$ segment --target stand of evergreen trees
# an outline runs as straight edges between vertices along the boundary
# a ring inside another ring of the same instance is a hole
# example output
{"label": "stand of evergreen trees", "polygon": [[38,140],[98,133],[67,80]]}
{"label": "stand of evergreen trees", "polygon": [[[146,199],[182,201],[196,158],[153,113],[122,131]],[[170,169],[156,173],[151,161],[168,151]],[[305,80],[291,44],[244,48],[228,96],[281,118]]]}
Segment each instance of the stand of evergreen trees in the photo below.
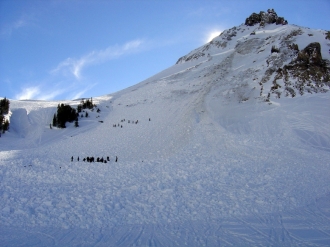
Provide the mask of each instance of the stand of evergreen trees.
{"label": "stand of evergreen trees", "polygon": [[77,107],[77,110],[79,114],[83,109],[93,109],[96,105],[93,104],[92,98],[89,100],[88,98],[86,101],[84,100],[83,99]]}
{"label": "stand of evergreen trees", "polygon": [[[57,113],[54,114],[53,121],[52,125],[59,128],[66,128],[66,122],[71,122],[75,121],[75,127],[79,127],[78,119],[79,115],[83,109],[89,109],[93,110],[94,106],[95,108],[96,106],[93,102],[92,97],[91,99],[83,100],[78,104],[77,109],[72,108],[70,105],[59,104],[57,108]],[[88,113],[86,111],[85,117],[88,117]]]}
{"label": "stand of evergreen trees", "polygon": [[53,126],[55,126],[61,128],[66,128],[66,122],[71,122],[76,121],[76,122],[78,126],[78,114],[76,110],[69,105],[59,104],[57,108],[57,115],[55,112],[53,119]]}
{"label": "stand of evergreen trees", "polygon": [[8,119],[5,119],[4,115],[8,114],[9,112],[9,107],[10,103],[8,99],[4,98],[5,99],[0,100],[0,131],[4,132],[3,133],[9,129],[9,123]]}

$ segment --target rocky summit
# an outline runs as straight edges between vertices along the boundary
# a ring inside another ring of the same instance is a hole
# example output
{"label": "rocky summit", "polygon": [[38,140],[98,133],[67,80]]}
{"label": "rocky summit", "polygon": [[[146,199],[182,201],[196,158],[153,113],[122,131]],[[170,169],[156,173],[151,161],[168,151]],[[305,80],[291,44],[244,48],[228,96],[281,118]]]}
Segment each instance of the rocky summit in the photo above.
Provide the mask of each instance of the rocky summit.
{"label": "rocky summit", "polygon": [[271,24],[275,23],[278,25],[283,25],[288,24],[287,20],[286,20],[282,17],[278,17],[276,11],[275,13],[274,9],[268,9],[267,12],[262,11],[261,10],[259,14],[255,13],[251,14],[247,19],[246,17],[245,25],[252,26],[259,24],[262,26],[263,26],[266,24]]}

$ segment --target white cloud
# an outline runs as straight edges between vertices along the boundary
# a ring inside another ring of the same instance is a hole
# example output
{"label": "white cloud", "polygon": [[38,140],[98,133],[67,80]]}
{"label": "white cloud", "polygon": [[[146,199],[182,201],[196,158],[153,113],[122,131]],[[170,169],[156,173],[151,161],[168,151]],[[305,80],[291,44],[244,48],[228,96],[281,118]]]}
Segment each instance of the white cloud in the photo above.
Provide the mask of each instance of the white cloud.
{"label": "white cloud", "polygon": [[33,86],[35,87],[31,87],[23,88],[21,93],[17,94],[15,98],[19,100],[23,100],[35,98],[36,96],[40,94],[40,88],[37,86]]}
{"label": "white cloud", "polygon": [[68,58],[60,63],[56,68],[51,71],[52,74],[56,74],[61,73],[66,76],[73,75],[77,79],[81,79],[81,75],[82,71],[85,67],[90,66],[94,64],[102,63],[112,59],[114,59],[124,55],[138,51],[141,47],[144,41],[140,40],[135,40],[128,42],[121,46],[115,45],[117,46],[111,46],[105,49],[106,50],[93,51],[85,55],[78,59],[72,58]]}

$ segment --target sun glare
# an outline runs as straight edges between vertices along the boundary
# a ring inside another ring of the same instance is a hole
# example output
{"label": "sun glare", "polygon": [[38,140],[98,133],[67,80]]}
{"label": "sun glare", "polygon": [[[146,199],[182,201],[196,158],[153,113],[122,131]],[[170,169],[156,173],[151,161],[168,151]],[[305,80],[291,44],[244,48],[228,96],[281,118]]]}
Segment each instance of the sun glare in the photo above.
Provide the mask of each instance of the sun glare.
{"label": "sun glare", "polygon": [[212,32],[208,35],[207,42],[209,42],[216,37],[220,35],[221,31],[214,31]]}

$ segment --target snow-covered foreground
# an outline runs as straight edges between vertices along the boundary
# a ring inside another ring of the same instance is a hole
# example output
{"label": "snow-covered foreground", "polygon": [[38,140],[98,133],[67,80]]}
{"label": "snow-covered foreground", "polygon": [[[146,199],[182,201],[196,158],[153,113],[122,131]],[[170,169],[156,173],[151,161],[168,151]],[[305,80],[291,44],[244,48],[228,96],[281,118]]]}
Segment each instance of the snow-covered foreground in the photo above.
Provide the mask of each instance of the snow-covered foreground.
{"label": "snow-covered foreground", "polygon": [[[131,246],[179,246],[256,245],[328,245],[330,241],[330,181],[329,94],[304,96],[296,99],[285,99],[271,105],[263,103],[247,103],[215,108],[209,107],[201,113],[192,112],[193,120],[181,126],[176,121],[184,116],[171,116],[161,112],[159,116],[152,112],[134,111],[140,116],[138,124],[123,123],[123,128],[112,128],[118,107],[105,107],[109,99],[99,101],[104,123],[81,122],[82,128],[69,127],[65,130],[50,130],[48,126],[36,127],[34,137],[22,138],[22,148],[18,150],[5,150],[7,146],[15,145],[21,138],[8,133],[2,137],[0,158],[1,226],[1,245],[57,246],[70,245]],[[110,156],[110,163],[83,163],[82,158],[88,156]],[[49,112],[45,109],[35,109],[40,114]],[[206,100],[211,105],[215,98]],[[162,131],[163,127],[173,131]],[[115,155],[120,159],[114,162]],[[169,134],[174,141],[170,143]],[[72,155],[76,158],[71,162]]]}
{"label": "snow-covered foreground", "polygon": [[[58,103],[77,105],[80,101],[56,102],[30,101],[11,101],[10,131],[0,137],[0,246],[279,246],[330,246],[330,93],[308,94],[293,98],[271,99],[270,104],[259,99],[260,92],[249,82],[262,77],[260,70],[265,69],[264,63],[257,61],[254,69],[243,68],[257,60],[256,56],[235,51],[234,45],[229,46],[222,52],[216,51],[207,58],[176,65],[135,86],[114,94],[93,98],[101,112],[89,111],[89,118],[79,118],[79,129],[69,123],[66,129],[49,128]],[[110,163],[91,163],[82,161],[87,157],[109,157]],[[270,32],[281,34],[285,29],[272,26]]]}

